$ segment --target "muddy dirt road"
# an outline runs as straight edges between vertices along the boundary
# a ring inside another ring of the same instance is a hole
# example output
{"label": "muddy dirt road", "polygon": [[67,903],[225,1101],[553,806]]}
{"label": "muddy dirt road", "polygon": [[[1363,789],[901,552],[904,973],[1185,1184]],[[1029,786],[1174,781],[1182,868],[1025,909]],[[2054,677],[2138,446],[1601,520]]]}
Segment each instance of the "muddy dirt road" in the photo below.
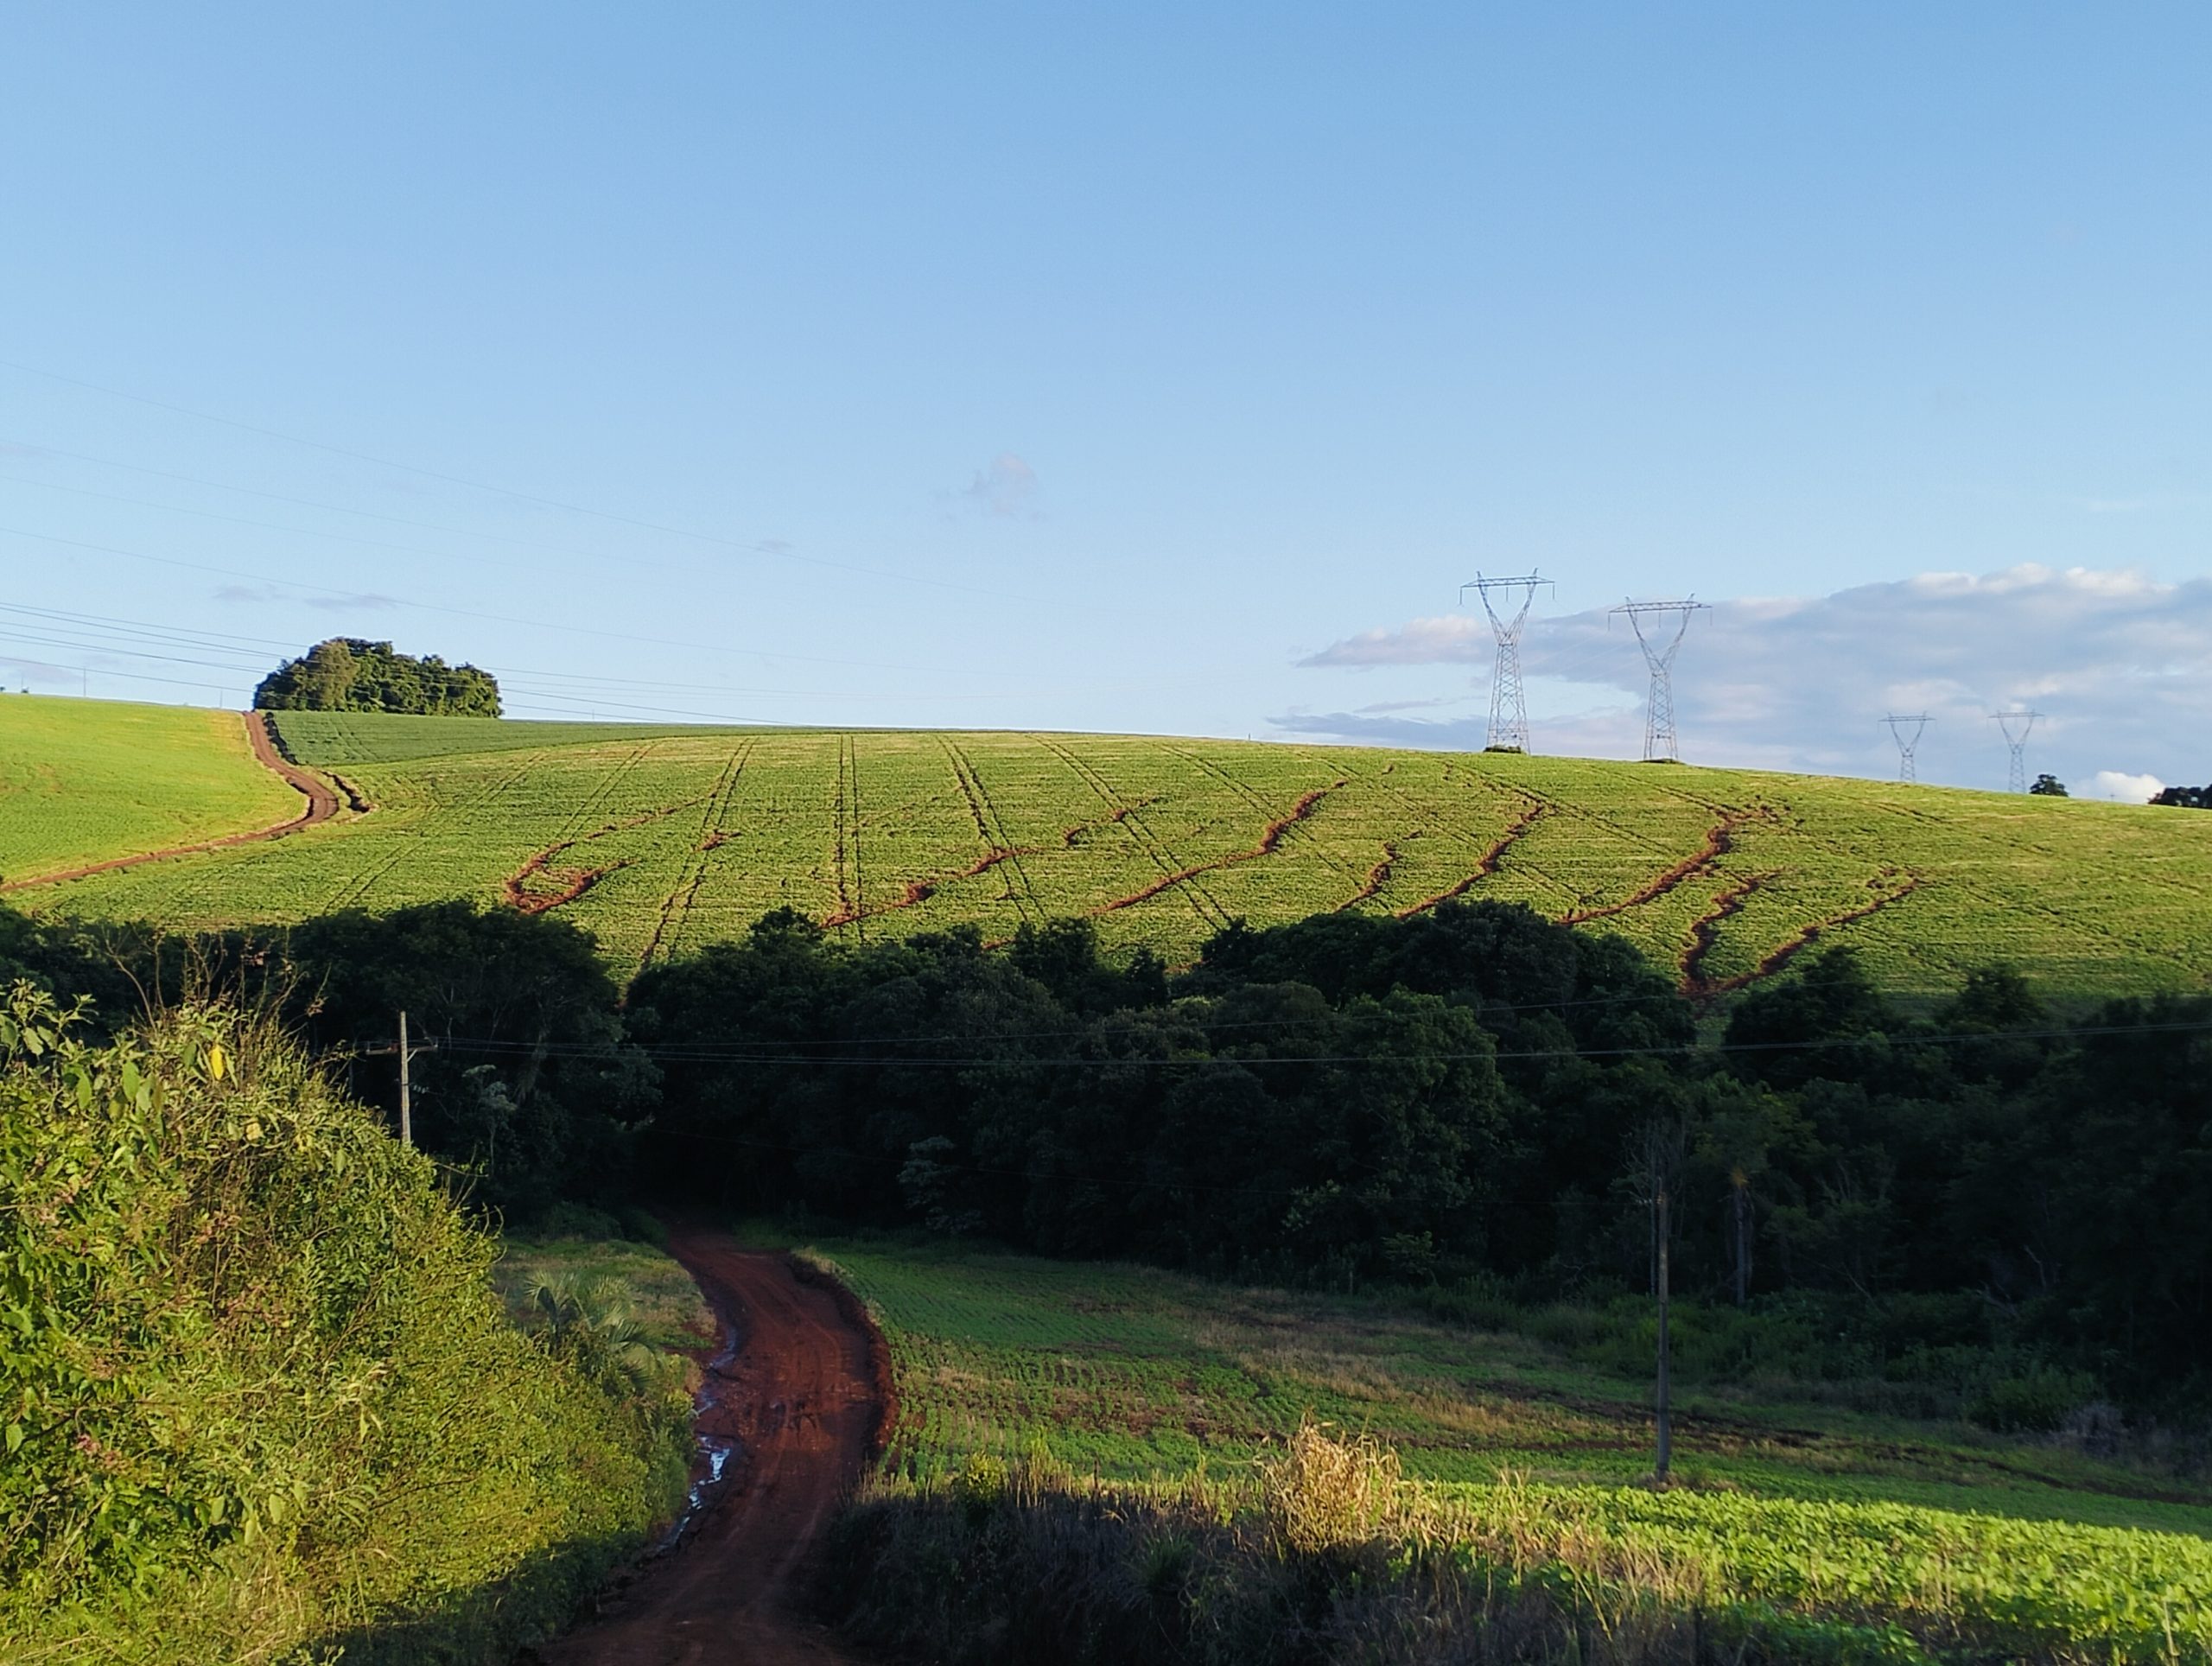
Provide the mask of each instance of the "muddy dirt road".
{"label": "muddy dirt road", "polygon": [[726,1343],[709,1368],[709,1384],[696,1427],[703,1440],[731,1443],[726,1478],[676,1548],[650,1562],[594,1623],[538,1651],[551,1666],[777,1666],[846,1661],[825,1631],[792,1615],[789,1600],[793,1576],[805,1552],[866,1462],[884,1410],[884,1397],[873,1377],[868,1339],[827,1288],[801,1281],[784,1255],[741,1250],[727,1234],[681,1228],[671,1234],[671,1250],[696,1277],[726,1330]]}

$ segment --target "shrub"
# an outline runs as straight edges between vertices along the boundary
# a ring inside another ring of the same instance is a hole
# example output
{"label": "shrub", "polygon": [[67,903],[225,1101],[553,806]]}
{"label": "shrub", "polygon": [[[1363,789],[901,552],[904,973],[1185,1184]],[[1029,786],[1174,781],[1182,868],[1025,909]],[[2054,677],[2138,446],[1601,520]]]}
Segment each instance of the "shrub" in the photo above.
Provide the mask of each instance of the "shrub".
{"label": "shrub", "polygon": [[0,1002],[0,1656],[157,1663],[282,1657],[495,1659],[555,1627],[681,1491],[663,1459],[670,1392],[609,1393],[508,1324],[488,1288],[493,1243],[462,1221],[427,1159],[391,1141],[369,1114],[340,1098],[283,1039],[216,1009],[185,1008],[103,1047],[88,1045],[51,1002],[22,985]]}

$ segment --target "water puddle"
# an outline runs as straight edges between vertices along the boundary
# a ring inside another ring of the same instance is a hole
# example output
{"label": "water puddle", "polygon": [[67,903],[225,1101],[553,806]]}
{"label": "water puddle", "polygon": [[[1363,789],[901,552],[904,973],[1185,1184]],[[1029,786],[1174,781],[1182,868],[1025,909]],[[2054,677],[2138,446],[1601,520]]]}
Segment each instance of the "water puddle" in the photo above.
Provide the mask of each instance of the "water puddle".
{"label": "water puddle", "polygon": [[[698,1432],[695,1435],[697,1454],[685,1504],[655,1550],[655,1555],[673,1550],[697,1523],[713,1501],[725,1478],[728,1466],[742,1443],[734,1437]],[[694,1403],[695,1423],[721,1404],[720,1395],[728,1370],[734,1362],[739,1351],[739,1332],[729,1314],[715,1309],[722,1343],[715,1354],[703,1367],[702,1382]]]}

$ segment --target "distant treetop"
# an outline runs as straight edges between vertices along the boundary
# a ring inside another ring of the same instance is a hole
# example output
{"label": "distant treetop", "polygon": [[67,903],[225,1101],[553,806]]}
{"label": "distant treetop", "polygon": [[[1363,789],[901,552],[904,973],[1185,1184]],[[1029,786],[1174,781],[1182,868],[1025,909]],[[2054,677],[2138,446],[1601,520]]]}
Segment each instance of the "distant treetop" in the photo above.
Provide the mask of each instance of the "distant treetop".
{"label": "distant treetop", "polygon": [[435,655],[419,658],[395,652],[391,643],[338,637],[316,645],[301,658],[285,660],[257,687],[253,703],[257,709],[379,712],[495,717],[501,715],[499,690],[493,677],[469,664],[450,665]]}

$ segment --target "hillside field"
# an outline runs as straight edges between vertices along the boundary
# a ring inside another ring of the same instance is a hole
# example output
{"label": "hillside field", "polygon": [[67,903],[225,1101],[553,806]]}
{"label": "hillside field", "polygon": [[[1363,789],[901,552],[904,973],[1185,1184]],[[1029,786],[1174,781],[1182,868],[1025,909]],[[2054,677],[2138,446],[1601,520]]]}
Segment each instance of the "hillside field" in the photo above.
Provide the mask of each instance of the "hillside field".
{"label": "hillside field", "polygon": [[0,698],[0,885],[130,855],[270,825],[299,813],[300,796],[254,760],[239,713],[10,694]]}
{"label": "hillside field", "polygon": [[[334,776],[365,809],[290,837],[11,892],[10,902],[35,912],[209,927],[461,897],[572,919],[626,972],[741,932],[768,909],[792,906],[847,938],[895,937],[972,923],[993,941],[1052,916],[1089,916],[1111,946],[1147,944],[1177,962],[1234,917],[1262,925],[1335,909],[1412,913],[1457,897],[1524,901],[1549,918],[1624,935],[1675,970],[1690,991],[1719,995],[1779,969],[1811,942],[1853,944],[1898,994],[1945,992],[1976,965],[2008,959],[2060,997],[2202,989],[2212,976],[2212,818],[2170,810],[1763,773],[1568,760],[1143,737],[1006,733],[729,729],[279,713],[276,729],[295,760]],[[16,697],[0,705],[0,869],[10,877],[280,817],[298,798],[253,766],[224,715]]]}

